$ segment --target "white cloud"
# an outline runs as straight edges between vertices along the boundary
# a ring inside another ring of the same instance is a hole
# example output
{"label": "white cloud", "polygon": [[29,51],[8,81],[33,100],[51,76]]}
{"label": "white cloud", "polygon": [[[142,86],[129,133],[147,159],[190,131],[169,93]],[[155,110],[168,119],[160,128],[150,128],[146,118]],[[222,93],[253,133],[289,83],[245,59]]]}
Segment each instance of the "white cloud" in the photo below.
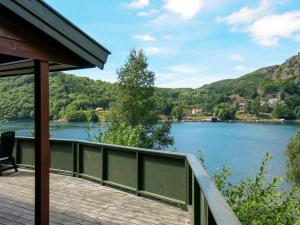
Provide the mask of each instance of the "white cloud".
{"label": "white cloud", "polygon": [[159,13],[159,10],[153,9],[149,11],[143,11],[138,13],[137,15],[141,17],[149,17],[155,15]]}
{"label": "white cloud", "polygon": [[195,17],[203,7],[203,5],[204,5],[202,0],[165,0],[165,4],[164,4],[163,8],[172,13],[178,14],[184,20],[189,20]]}
{"label": "white cloud", "polygon": [[300,29],[300,11],[294,11],[292,12],[287,12],[283,14],[266,16],[256,21],[247,28],[247,30],[250,34],[253,39],[258,43],[262,45],[269,46],[273,46],[277,45],[280,38],[290,38],[299,41]]}
{"label": "white cloud", "polygon": [[207,67],[203,68],[201,68],[196,66],[181,64],[177,64],[179,65],[174,65],[169,67],[168,70],[171,72],[183,74],[195,74],[205,71],[203,70],[208,70],[208,68]]}
{"label": "white cloud", "polygon": [[128,4],[128,8],[133,8],[131,9],[136,8],[144,8],[148,6],[149,6],[150,2],[150,0],[133,0],[132,2]]}
{"label": "white cloud", "polygon": [[244,59],[240,54],[236,53],[234,54],[229,57],[230,60],[235,61],[243,61]]}
{"label": "white cloud", "polygon": [[155,37],[154,37],[150,35],[136,35],[135,34],[134,39],[144,41],[155,41],[156,40]]}
{"label": "white cloud", "polygon": [[[226,17],[218,17],[216,21],[224,23],[230,26],[230,31],[235,32],[241,32],[248,33],[253,40],[257,43],[264,46],[276,46],[281,38],[287,38],[299,41],[300,31],[300,11],[291,11],[280,14],[274,14],[272,11],[272,7],[275,3],[272,4],[272,0],[261,0],[260,4],[256,7],[251,8],[249,7],[244,7],[238,11],[234,12],[230,15]],[[276,4],[282,4],[285,2],[279,1],[281,2],[276,2]]]}
{"label": "white cloud", "polygon": [[163,39],[168,40],[172,40],[173,36],[172,38],[172,35],[165,35],[164,34]]}
{"label": "white cloud", "polygon": [[157,78],[157,85],[161,87],[180,88],[188,87],[193,88],[197,88],[205,84],[207,84],[218,80],[221,78],[217,75],[218,76],[213,76],[206,74],[209,69],[208,67],[203,67],[191,64],[176,64],[178,65],[173,65],[168,67],[161,72],[157,72],[156,74]]}
{"label": "white cloud", "polygon": [[176,21],[176,25],[178,25],[178,20],[177,16],[171,15],[167,13],[162,13],[164,14],[159,15],[150,21],[151,26],[154,25],[160,27],[165,27],[169,26],[174,25],[174,21]]}
{"label": "white cloud", "polygon": [[262,0],[258,6],[256,7],[251,8],[249,7],[244,7],[239,10],[240,11],[235,12],[230,15],[226,17],[217,17],[217,22],[223,22],[229,25],[234,25],[247,24],[251,23],[262,16],[266,15],[266,14],[271,8],[271,1],[269,0]]}
{"label": "white cloud", "polygon": [[161,87],[174,88],[198,88],[206,84],[208,84],[219,80],[223,78],[221,77],[223,76],[200,75],[201,74],[189,74],[189,76],[184,76],[183,74],[179,73],[178,74],[174,73],[158,73],[160,72],[156,73],[157,79],[157,86]]}
{"label": "white cloud", "polygon": [[199,14],[199,12],[203,9],[204,5],[203,2],[207,0],[163,0],[164,2],[160,10],[160,13],[155,17],[149,21],[149,25],[152,26],[165,28],[168,27],[177,27],[185,24]]}
{"label": "white cloud", "polygon": [[242,65],[239,65],[235,67],[234,66],[233,70],[239,72],[243,72],[247,71],[247,68],[246,67]]}
{"label": "white cloud", "polygon": [[139,49],[143,49],[143,50],[146,54],[146,56],[159,56],[173,56],[178,54],[178,49],[170,47],[164,46],[144,46]]}
{"label": "white cloud", "polygon": [[147,56],[159,55],[163,53],[163,49],[156,47],[147,47],[143,49],[145,52]]}

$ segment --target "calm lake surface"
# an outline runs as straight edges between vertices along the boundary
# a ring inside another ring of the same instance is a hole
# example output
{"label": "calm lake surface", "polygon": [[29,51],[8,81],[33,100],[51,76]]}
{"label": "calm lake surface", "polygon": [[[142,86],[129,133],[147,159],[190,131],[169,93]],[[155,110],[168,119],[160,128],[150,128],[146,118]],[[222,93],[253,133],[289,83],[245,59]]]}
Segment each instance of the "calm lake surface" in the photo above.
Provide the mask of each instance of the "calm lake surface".
{"label": "calm lake surface", "polygon": [[[256,174],[260,164],[267,151],[271,153],[273,157],[268,169],[267,179],[270,180],[277,175],[284,176],[286,168],[285,158],[283,153],[290,138],[294,136],[297,128],[300,128],[300,124],[293,123],[277,124],[236,123],[230,123],[192,122],[187,122],[183,123],[173,123],[171,133],[175,140],[175,145],[168,150],[175,150],[179,152],[187,152],[198,156],[199,149],[204,152],[208,172],[211,176],[215,170],[222,167],[225,164],[231,167],[233,171],[231,182],[236,183],[242,179]],[[76,139],[87,140],[86,127],[86,123],[76,122],[50,122],[51,138]],[[32,136],[33,123],[29,121],[7,122],[0,126],[0,131],[11,130],[15,130],[18,136]],[[98,125],[94,124],[95,131]]]}

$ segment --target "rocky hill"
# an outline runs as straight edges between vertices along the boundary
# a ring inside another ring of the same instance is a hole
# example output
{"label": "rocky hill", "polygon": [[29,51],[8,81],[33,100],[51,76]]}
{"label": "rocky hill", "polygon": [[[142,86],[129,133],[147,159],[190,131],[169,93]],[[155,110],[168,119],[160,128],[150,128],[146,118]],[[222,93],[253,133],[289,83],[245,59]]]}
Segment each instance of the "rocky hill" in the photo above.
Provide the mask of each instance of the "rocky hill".
{"label": "rocky hill", "polygon": [[300,76],[300,72],[299,67],[300,69],[300,53],[297,54],[299,55],[296,55],[288,59],[282,64],[276,68],[274,72],[272,74],[272,80],[282,79],[295,78],[299,78]]}
{"label": "rocky hill", "polygon": [[[205,89],[226,94],[231,94],[236,93],[246,98],[252,99],[262,94],[267,94],[265,88],[267,86],[273,85],[283,89],[285,85],[291,82],[299,83],[298,81],[300,77],[300,54],[293,56],[280,65],[276,65],[262,68],[238,78],[234,79],[223,80],[203,86],[199,89]],[[273,90],[276,91],[280,92],[280,90]]]}

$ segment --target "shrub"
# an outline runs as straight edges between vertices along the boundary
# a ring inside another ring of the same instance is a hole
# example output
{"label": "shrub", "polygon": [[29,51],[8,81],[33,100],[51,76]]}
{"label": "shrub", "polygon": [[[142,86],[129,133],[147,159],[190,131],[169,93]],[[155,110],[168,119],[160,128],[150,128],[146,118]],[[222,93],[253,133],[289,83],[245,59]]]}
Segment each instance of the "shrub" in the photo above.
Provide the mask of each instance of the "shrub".
{"label": "shrub", "polygon": [[236,110],[234,106],[229,104],[218,104],[214,109],[214,114],[221,120],[231,120],[235,118],[235,116]]}
{"label": "shrub", "polygon": [[250,178],[243,180],[235,186],[226,180],[231,176],[232,172],[231,168],[227,166],[223,166],[221,170],[216,171],[214,177],[216,185],[227,201],[243,225],[259,225],[263,224],[278,225],[300,225],[300,207],[299,192],[297,188],[293,188],[289,191],[285,190],[281,191],[278,190],[281,183],[281,177],[275,177],[270,183],[266,184],[265,177],[267,165],[271,159],[271,156],[268,152],[264,158],[257,174],[255,178]]}
{"label": "shrub", "polygon": [[278,105],[277,103],[273,109],[272,115],[276,118],[285,119],[293,119],[295,118],[295,114],[294,116],[293,111],[291,111],[285,103],[278,103]]}
{"label": "shrub", "polygon": [[285,154],[287,158],[287,178],[294,183],[299,186],[300,186],[300,129],[298,129],[295,137],[291,139],[285,151]]}

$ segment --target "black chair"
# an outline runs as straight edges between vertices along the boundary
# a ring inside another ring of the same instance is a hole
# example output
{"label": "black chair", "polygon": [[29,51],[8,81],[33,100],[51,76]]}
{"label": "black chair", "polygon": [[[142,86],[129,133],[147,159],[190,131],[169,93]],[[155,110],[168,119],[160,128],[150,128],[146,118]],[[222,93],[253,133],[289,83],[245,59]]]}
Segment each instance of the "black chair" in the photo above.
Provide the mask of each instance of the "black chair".
{"label": "black chair", "polygon": [[18,172],[18,169],[14,159],[12,155],[15,141],[15,132],[11,131],[7,131],[7,132],[2,133],[0,139],[0,174],[4,171],[12,169],[15,169],[15,172]]}

